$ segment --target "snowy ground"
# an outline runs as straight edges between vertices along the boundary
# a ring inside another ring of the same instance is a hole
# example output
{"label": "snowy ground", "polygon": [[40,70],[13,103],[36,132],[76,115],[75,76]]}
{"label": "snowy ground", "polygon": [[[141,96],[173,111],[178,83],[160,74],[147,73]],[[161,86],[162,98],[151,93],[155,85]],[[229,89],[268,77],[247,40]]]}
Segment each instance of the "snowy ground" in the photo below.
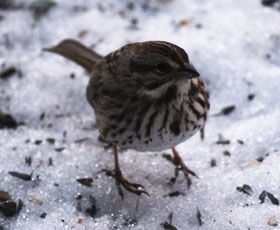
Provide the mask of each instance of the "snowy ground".
{"label": "snowy ground", "polygon": [[[259,0],[212,0],[134,1],[98,0],[66,1],[60,0],[45,14],[41,15],[40,7],[32,1],[16,0],[10,7],[2,3],[0,11],[0,73],[14,66],[17,72],[0,80],[0,111],[13,116],[20,125],[15,129],[0,129],[0,190],[8,192],[12,200],[8,205],[0,191],[0,230],[86,229],[105,230],[125,229],[146,230],[166,229],[241,230],[280,229],[280,208],[277,202],[280,197],[280,31],[280,11],[275,8],[264,7]],[[201,141],[199,134],[177,147],[188,166],[199,175],[199,179],[193,178],[193,184],[189,191],[182,175],[173,187],[168,184],[174,173],[174,167],[163,157],[163,153],[139,153],[131,150],[123,151],[120,155],[120,162],[124,174],[131,180],[143,184],[151,196],[138,197],[126,192],[124,201],[118,195],[113,179],[100,170],[113,168],[113,157],[111,149],[106,150],[97,139],[99,133],[94,127],[93,113],[85,98],[85,90],[88,78],[80,67],[55,55],[42,52],[42,48],[53,45],[65,38],[77,38],[103,55],[129,42],[151,40],[165,40],[179,45],[187,51],[191,59],[206,81],[211,94],[211,110],[205,132],[205,140]],[[10,170],[32,175],[32,180],[26,181],[9,175]],[[94,178],[90,188],[77,182],[78,178]],[[223,108],[234,105],[235,109],[229,114],[216,116]],[[23,207],[17,214],[13,202],[19,203],[23,201]],[[259,198],[263,191],[268,192],[263,204]],[[7,206],[12,209],[12,217],[6,217]],[[217,144],[220,134],[223,138],[222,143]],[[174,216],[170,225],[170,213]]]}

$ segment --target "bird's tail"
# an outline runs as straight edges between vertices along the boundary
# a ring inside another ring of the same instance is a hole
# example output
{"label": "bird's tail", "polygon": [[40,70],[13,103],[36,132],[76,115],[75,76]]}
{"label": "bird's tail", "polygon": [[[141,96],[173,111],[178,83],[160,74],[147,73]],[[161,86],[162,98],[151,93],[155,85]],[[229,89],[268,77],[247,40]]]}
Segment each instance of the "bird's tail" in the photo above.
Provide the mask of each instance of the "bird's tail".
{"label": "bird's tail", "polygon": [[98,60],[102,58],[103,57],[79,42],[71,39],[67,39],[62,41],[57,45],[53,47],[48,48],[44,48],[43,50],[59,54],[83,67],[89,72],[92,70],[95,64]]}

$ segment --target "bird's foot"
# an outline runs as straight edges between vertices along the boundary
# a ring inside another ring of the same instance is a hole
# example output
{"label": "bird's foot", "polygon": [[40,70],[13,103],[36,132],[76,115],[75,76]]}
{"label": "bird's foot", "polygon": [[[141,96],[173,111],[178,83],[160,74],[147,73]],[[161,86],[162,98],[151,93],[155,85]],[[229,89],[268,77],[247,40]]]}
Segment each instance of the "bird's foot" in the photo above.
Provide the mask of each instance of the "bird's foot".
{"label": "bird's foot", "polygon": [[182,171],[183,172],[185,177],[187,181],[187,183],[188,189],[189,189],[192,183],[192,181],[190,177],[190,175],[194,176],[198,178],[198,177],[195,172],[189,169],[184,163],[184,162],[181,161],[179,165],[175,164],[176,168],[175,169],[175,173],[174,182],[175,182],[179,174],[179,171]]}
{"label": "bird's foot", "polygon": [[190,175],[194,176],[198,178],[199,178],[194,171],[193,171],[186,166],[181,158],[175,148],[172,148],[172,149],[174,156],[172,160],[173,164],[176,166],[175,171],[175,177],[170,180],[175,183],[176,180],[179,174],[179,171],[181,171],[183,172],[185,177],[187,181],[187,183],[188,189],[189,189],[192,183],[192,181],[190,177]]}
{"label": "bird's foot", "polygon": [[122,198],[122,199],[124,198],[124,194],[121,187],[122,186],[128,191],[131,193],[133,193],[139,196],[142,194],[146,194],[148,197],[149,195],[145,190],[144,186],[140,185],[142,184],[132,183],[130,182],[124,178],[120,170],[115,170],[115,171],[114,175],[116,184],[119,194]]}

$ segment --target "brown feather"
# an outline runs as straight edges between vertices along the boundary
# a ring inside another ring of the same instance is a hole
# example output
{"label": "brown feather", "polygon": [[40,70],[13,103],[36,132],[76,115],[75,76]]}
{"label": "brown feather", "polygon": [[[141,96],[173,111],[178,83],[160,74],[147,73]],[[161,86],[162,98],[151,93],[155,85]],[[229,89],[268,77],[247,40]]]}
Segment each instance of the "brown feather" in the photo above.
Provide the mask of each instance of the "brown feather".
{"label": "brown feather", "polygon": [[88,72],[91,72],[95,64],[98,60],[102,58],[103,57],[79,42],[71,39],[66,39],[61,42],[57,45],[53,47],[48,48],[44,48],[43,50],[59,54],[72,61],[80,65],[85,68]]}

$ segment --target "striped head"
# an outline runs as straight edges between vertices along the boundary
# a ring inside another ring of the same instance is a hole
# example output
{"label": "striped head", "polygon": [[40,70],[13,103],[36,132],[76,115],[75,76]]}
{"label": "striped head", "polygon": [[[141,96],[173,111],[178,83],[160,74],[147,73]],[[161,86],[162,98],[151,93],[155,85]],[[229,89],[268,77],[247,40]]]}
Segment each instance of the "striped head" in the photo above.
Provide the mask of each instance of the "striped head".
{"label": "striped head", "polygon": [[173,86],[180,85],[185,82],[190,82],[191,79],[199,77],[199,73],[189,61],[189,58],[186,52],[181,48],[171,43],[160,41],[150,41],[146,42],[129,44],[114,52],[105,57],[108,63],[116,62],[117,64],[114,71],[121,78],[120,81],[125,82],[126,87],[134,88],[138,93],[153,98],[160,98],[167,93],[168,89]]}

